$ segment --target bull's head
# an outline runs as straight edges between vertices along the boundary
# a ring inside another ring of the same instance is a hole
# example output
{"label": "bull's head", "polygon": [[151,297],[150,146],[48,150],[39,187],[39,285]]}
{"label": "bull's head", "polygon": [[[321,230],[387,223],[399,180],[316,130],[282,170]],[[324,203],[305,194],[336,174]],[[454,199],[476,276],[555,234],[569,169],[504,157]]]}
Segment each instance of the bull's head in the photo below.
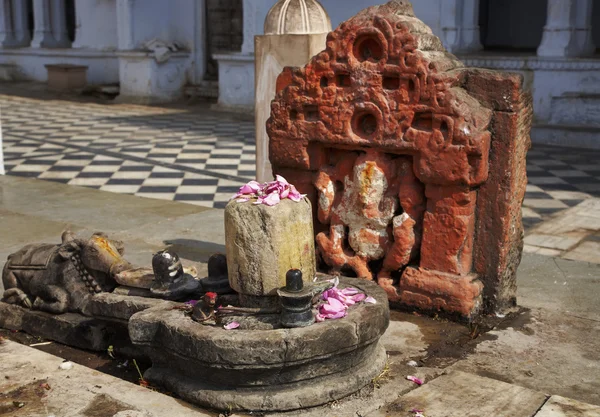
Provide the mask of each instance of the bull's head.
{"label": "bull's head", "polygon": [[131,264],[123,258],[124,250],[123,242],[115,240],[110,240],[106,234],[99,232],[94,233],[90,239],[78,239],[70,232],[63,233],[63,244],[58,253],[65,259],[74,255],[78,256],[88,272],[95,276],[101,275],[108,276],[113,281],[118,273],[133,268]]}

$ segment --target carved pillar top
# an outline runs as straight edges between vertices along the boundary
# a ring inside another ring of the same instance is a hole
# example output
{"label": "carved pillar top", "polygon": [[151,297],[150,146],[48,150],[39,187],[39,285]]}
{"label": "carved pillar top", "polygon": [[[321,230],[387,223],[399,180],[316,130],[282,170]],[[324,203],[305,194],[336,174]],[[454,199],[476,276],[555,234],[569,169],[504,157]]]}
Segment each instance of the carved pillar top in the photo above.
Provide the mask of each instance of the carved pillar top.
{"label": "carved pillar top", "polygon": [[316,0],[279,0],[270,10],[265,20],[264,31],[266,35],[301,34],[325,33],[330,32],[332,28],[330,19],[327,13],[321,4]]}

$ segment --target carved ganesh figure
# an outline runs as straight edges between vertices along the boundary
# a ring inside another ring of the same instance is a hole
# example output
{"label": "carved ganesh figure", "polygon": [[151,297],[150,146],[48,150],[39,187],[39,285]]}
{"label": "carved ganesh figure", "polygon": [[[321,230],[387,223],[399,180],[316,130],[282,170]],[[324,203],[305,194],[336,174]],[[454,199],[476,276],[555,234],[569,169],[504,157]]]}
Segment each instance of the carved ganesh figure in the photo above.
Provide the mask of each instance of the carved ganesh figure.
{"label": "carved ganesh figure", "polygon": [[[327,165],[319,171],[313,183],[319,192],[318,205],[318,218],[321,223],[330,225],[328,233],[319,233],[316,238],[319,250],[325,262],[334,269],[339,271],[345,266],[352,268],[359,277],[371,280],[373,276],[369,262],[383,259],[383,265],[379,275],[379,279],[389,279],[391,273],[408,264],[418,253],[420,241],[424,199],[422,187],[414,175],[410,158],[401,157],[393,159],[385,154],[368,149],[365,153],[351,157],[346,156],[334,166]],[[349,248],[344,246],[347,239]]]}
{"label": "carved ganesh figure", "polygon": [[440,40],[414,15],[411,4],[405,0],[395,0],[383,5],[367,8],[328,34],[326,48],[302,68],[285,68],[277,79],[277,94],[271,105],[271,117],[267,123],[270,157],[274,172],[287,178],[316,205],[318,253],[329,268],[346,274],[351,268],[359,278],[375,279],[386,289],[390,300],[427,310],[443,310],[469,318],[486,307],[515,305],[515,269],[520,259],[521,233],[520,206],[526,185],[525,154],[528,147],[531,112],[530,97],[523,92],[520,76],[468,68],[445,50]]}

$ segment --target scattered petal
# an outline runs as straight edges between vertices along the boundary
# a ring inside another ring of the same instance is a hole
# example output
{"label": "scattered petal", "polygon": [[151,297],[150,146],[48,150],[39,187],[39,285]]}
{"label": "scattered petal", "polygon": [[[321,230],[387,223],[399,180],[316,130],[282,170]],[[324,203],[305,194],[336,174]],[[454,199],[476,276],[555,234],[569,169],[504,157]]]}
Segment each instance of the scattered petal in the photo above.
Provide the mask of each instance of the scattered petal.
{"label": "scattered petal", "polygon": [[69,370],[73,368],[73,363],[69,361],[65,361],[67,362],[64,362],[59,365],[59,369],[64,370]]}
{"label": "scattered petal", "polygon": [[377,302],[375,298],[370,296],[367,296],[364,300],[365,303],[376,304]]}
{"label": "scattered petal", "polygon": [[200,300],[189,300],[184,303],[185,305],[192,306],[192,307],[196,305],[199,301]]}
{"label": "scattered petal", "polygon": [[405,377],[407,378],[406,379],[413,382],[418,385],[422,385],[423,383],[423,381],[415,376],[409,375]]}
{"label": "scattered petal", "polygon": [[277,174],[276,179],[277,180],[261,184],[256,181],[252,181],[242,186],[239,190],[231,199],[241,203],[256,199],[253,204],[257,205],[264,204],[270,206],[276,205],[283,199],[287,198],[297,202],[301,201],[306,195],[300,194],[294,186],[283,177]]}
{"label": "scattered petal", "polygon": [[352,297],[352,301],[353,301],[356,303],[363,301],[366,299],[366,294],[362,293],[358,293],[360,294],[357,294]]}
{"label": "scattered petal", "polygon": [[224,329],[229,330],[236,329],[240,327],[240,323],[235,321],[232,321],[232,322],[224,326]]}
{"label": "scattered petal", "polygon": [[417,367],[419,366],[418,362],[417,362],[413,360],[412,360],[408,362],[407,361],[407,365],[413,367]]}
{"label": "scattered petal", "polygon": [[341,290],[341,291],[344,295],[351,296],[359,293],[359,290],[356,288],[352,287],[348,287]]}
{"label": "scattered petal", "polygon": [[265,204],[269,206],[273,206],[279,203],[281,199],[280,200],[280,195],[277,193],[272,193],[267,196],[267,197],[263,199],[263,204]]}

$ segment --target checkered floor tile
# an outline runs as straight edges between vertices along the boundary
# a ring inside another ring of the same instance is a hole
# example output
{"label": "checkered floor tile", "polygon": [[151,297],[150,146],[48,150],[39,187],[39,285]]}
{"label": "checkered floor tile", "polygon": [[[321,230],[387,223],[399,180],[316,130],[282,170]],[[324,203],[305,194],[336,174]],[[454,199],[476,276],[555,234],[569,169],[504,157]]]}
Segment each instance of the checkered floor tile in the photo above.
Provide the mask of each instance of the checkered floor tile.
{"label": "checkered floor tile", "polygon": [[[116,192],[222,208],[239,187],[255,176],[254,126],[252,122],[235,120],[215,112],[155,107],[101,104],[25,98],[3,93],[0,86],[0,104],[5,164],[8,174],[31,177]],[[524,222],[528,228],[551,215],[592,197],[600,197],[600,152],[587,151],[536,145],[528,155],[529,182],[523,208]]]}
{"label": "checkered floor tile", "polygon": [[526,226],[530,227],[542,221],[550,215],[576,205],[587,199],[600,197],[600,151],[595,151],[546,146],[534,146],[527,156],[528,185],[523,206],[523,217]]}

